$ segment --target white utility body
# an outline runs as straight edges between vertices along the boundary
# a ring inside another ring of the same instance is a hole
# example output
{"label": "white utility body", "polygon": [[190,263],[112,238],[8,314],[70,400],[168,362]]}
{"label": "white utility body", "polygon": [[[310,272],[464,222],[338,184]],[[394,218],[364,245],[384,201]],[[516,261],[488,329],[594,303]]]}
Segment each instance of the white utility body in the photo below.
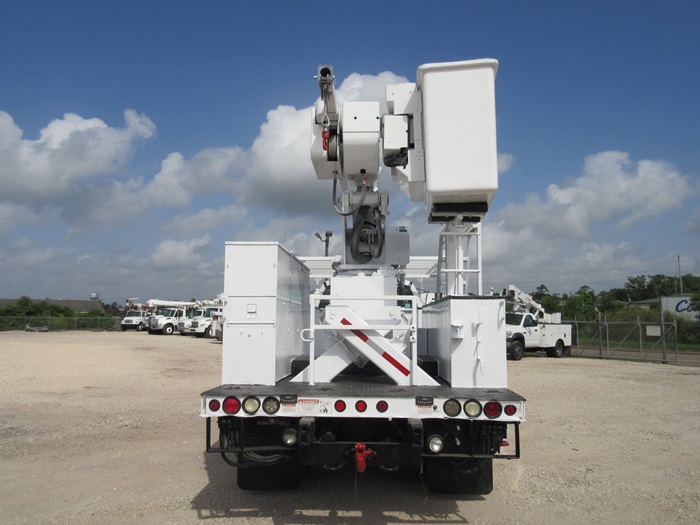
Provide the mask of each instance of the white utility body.
{"label": "white utility body", "polygon": [[513,306],[513,311],[506,314],[506,349],[509,357],[513,360],[521,360],[524,350],[533,351],[545,350],[548,357],[560,358],[571,348],[571,325],[561,323],[561,313],[546,313],[544,308],[529,295],[523,292],[514,285],[509,285],[508,289],[502,293]]}
{"label": "white utility body", "polygon": [[140,303],[134,303],[139,298],[128,298],[126,301],[125,315],[120,324],[122,331],[125,331],[132,328],[138,331],[142,331],[146,329],[148,325],[148,321],[151,313],[146,306]]}
{"label": "white utility body", "polygon": [[148,323],[148,334],[157,334],[170,335],[178,330],[179,322],[187,317],[192,308],[196,306],[195,302],[172,301],[166,300],[152,299],[147,302],[148,307],[156,311],[155,315],[151,316]]}
{"label": "white utility body", "polygon": [[[507,388],[506,358],[504,354],[506,298],[482,294],[480,224],[498,187],[494,84],[498,62],[493,59],[422,65],[417,69],[417,82],[386,86],[387,115],[380,114],[380,102],[337,102],[332,66],[319,66],[317,78],[321,95],[312,113],[311,158],[318,180],[332,182],[332,206],[343,219],[344,254],[338,257],[299,257],[276,242],[228,242],[225,249],[222,384],[202,394],[201,415],[206,418],[207,448],[237,468],[238,486],[244,489],[282,489],[299,487],[304,466],[322,466],[329,470],[378,467],[391,472],[403,467],[421,469],[429,489],[436,492],[486,494],[492,490],[492,458],[519,458],[519,424],[525,420],[525,399]],[[385,164],[413,201],[426,203],[430,223],[442,223],[437,258],[411,257],[407,228],[388,224],[388,195],[376,189],[381,166],[380,151]],[[212,436],[211,420],[218,422],[218,440]],[[436,287],[426,293],[425,284],[431,280]]]}

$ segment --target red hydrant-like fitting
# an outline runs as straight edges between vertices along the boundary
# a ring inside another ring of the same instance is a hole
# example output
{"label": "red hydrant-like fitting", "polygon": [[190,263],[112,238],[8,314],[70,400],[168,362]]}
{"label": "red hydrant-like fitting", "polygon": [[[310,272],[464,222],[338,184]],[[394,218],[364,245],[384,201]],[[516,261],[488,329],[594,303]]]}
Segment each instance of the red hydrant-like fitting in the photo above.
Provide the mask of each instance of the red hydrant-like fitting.
{"label": "red hydrant-like fitting", "polygon": [[356,443],[355,447],[355,451],[356,471],[360,473],[364,472],[366,468],[366,458],[374,453],[372,450],[366,447],[364,443]]}

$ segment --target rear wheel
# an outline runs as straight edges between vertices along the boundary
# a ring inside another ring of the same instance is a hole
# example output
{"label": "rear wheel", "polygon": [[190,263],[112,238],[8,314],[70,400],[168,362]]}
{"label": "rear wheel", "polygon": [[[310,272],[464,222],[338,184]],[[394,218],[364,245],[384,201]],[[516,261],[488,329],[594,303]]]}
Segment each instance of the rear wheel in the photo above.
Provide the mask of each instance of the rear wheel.
{"label": "rear wheel", "polygon": [[434,458],[424,460],[424,475],[427,488],[432,492],[446,494],[489,494],[493,488],[493,479],[492,458],[464,460],[466,461],[454,461],[448,458]]}
{"label": "rear wheel", "polygon": [[510,359],[514,361],[518,361],[522,359],[524,351],[524,345],[520,341],[516,340],[517,341],[512,341],[509,350],[509,355]]}
{"label": "rear wheel", "polygon": [[174,330],[174,329],[173,325],[169,324],[168,324],[164,326],[162,332],[165,335],[169,335],[173,334]]}
{"label": "rear wheel", "polygon": [[213,334],[212,327],[210,326],[205,330],[204,335],[205,338],[213,338]]}
{"label": "rear wheel", "polygon": [[137,331],[141,332],[142,331],[146,328],[145,327],[143,323],[139,323],[137,327]]}
{"label": "rear wheel", "polygon": [[548,357],[557,358],[561,358],[564,354],[565,350],[565,346],[562,340],[558,339],[554,347],[548,348],[546,349],[546,353]]}
{"label": "rear wheel", "polygon": [[122,326],[121,329],[122,331],[126,331],[127,330],[126,326]]}

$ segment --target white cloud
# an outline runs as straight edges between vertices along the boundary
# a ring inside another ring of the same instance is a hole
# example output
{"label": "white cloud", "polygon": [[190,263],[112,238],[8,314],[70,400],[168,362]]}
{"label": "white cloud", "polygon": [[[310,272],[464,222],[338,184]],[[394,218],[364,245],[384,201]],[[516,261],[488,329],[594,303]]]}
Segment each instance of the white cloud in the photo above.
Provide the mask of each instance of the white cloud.
{"label": "white cloud", "polygon": [[536,231],[538,235],[549,238],[587,237],[592,225],[612,219],[619,228],[626,228],[640,220],[653,217],[681,206],[693,193],[690,177],[681,174],[673,165],[663,161],[644,160],[637,163],[632,162],[627,152],[609,151],[589,156],[585,160],[583,174],[564,186],[549,184],[543,197],[537,194],[529,194],[524,203],[511,203],[501,212],[497,214],[497,220],[504,229],[521,232]]}
{"label": "white cloud", "polygon": [[515,162],[515,156],[509,153],[499,153],[497,160],[497,167],[499,174],[505,173],[505,172],[509,171]]}
{"label": "white cloud", "polygon": [[240,147],[210,148],[199,152],[188,161],[179,153],[175,152],[170,154],[162,161],[160,170],[141,192],[139,199],[144,209],[151,207],[180,208],[188,205],[194,196],[223,192],[232,192],[236,190],[247,165],[247,156]]}
{"label": "white cloud", "polygon": [[168,234],[186,237],[200,235],[204,232],[209,232],[220,227],[234,224],[240,226],[243,222],[247,222],[248,214],[248,210],[242,206],[234,205],[229,205],[217,209],[211,208],[205,208],[193,214],[182,214],[175,217],[163,227]]}
{"label": "white cloud", "polygon": [[190,270],[195,271],[198,264],[204,260],[201,250],[209,245],[212,239],[208,234],[204,236],[187,240],[165,240],[158,244],[151,255],[151,261],[155,268],[173,270]]}
{"label": "white cloud", "polygon": [[152,137],[155,133],[155,126],[147,117],[128,109],[125,113],[125,128],[112,128],[97,118],[88,119],[69,113],[49,123],[41,132],[37,140],[23,139],[21,130],[7,113],[0,111],[0,182],[3,188],[2,199],[23,203],[37,207],[56,203],[57,199],[72,192],[74,185],[107,174],[114,174],[128,161],[136,143]]}
{"label": "white cloud", "polygon": [[[0,111],[0,232],[9,238],[20,224],[69,225],[70,241],[82,239],[98,226],[100,234],[132,220],[134,238],[111,243],[108,236],[100,235],[100,246],[56,247],[55,239],[44,245],[18,229],[17,239],[0,248],[3,273],[42,290],[40,296],[56,295],[82,297],[95,290],[107,300],[123,300],[122,296],[166,296],[178,298],[214,296],[223,286],[223,240],[280,241],[299,255],[322,255],[324,246],[313,234],[333,230],[330,253],[342,253],[341,218],[332,212],[330,181],[317,181],[309,156],[312,109],[281,105],[270,111],[251,147],[206,148],[188,159],[175,150],[163,159],[157,172],[143,178],[126,175],[134,148],[155,135],[155,126],[146,116],[126,110],[123,127],[111,127],[100,120],[69,114],[48,124],[35,140],[28,140],[9,114]],[[604,267],[608,280],[620,286],[620,277],[645,262],[640,247],[632,241],[593,236],[601,229],[628,230],[646,219],[662,217],[698,194],[692,179],[667,162],[656,160],[633,161],[626,152],[608,151],[586,157],[581,174],[562,183],[555,183],[488,215],[483,225],[485,283],[497,288],[512,282],[524,288],[545,282],[552,291],[569,291],[587,283],[599,290]],[[417,255],[435,255],[440,225],[428,225],[425,207],[410,202],[384,171],[380,177],[381,187],[390,192],[390,225],[406,225],[411,233],[411,252]],[[384,100],[385,84],[407,81],[387,71],[377,76],[352,74],[337,89],[338,100]],[[517,160],[511,153],[498,154],[498,173],[507,173]],[[700,207],[687,219],[686,233],[700,232]]]}

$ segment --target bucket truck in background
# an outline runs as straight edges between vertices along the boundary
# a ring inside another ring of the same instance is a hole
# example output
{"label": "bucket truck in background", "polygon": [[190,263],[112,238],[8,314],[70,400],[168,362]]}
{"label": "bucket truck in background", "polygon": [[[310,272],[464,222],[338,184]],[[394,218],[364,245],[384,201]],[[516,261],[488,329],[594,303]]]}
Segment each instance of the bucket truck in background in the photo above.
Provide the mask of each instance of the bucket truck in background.
{"label": "bucket truck in background", "polygon": [[513,306],[513,311],[506,313],[505,321],[507,326],[506,335],[506,350],[510,359],[516,361],[521,359],[524,351],[535,351],[544,350],[548,357],[560,358],[571,349],[571,325],[561,323],[561,313],[547,313],[544,308],[529,295],[512,284],[506,289],[501,293]]}
{"label": "bucket truck in background", "polygon": [[156,313],[148,319],[148,334],[157,334],[170,335],[178,330],[178,324],[181,319],[185,319],[192,308],[196,307],[196,302],[171,301],[165,300],[153,299],[146,302],[150,309],[156,309]]}
{"label": "bucket truck in background", "polygon": [[[378,468],[391,472],[401,469],[420,469],[428,489],[438,493],[487,494],[493,489],[492,459],[520,457],[520,423],[525,420],[525,398],[507,388],[507,364],[504,352],[506,299],[482,292],[480,224],[498,187],[494,83],[498,61],[488,59],[421,65],[415,82],[386,87],[388,114],[381,116],[379,102],[337,102],[332,66],[319,66],[317,79],[321,95],[312,114],[311,158],[318,179],[332,183],[331,205],[342,218],[345,249],[341,260],[305,261],[276,242],[226,242],[225,250],[222,384],[201,394],[201,413],[206,423],[206,449],[236,468],[240,489],[291,489],[301,485],[304,467],[315,466],[329,470]],[[426,203],[429,222],[442,224],[437,257],[427,262],[410,258],[408,229],[387,223],[389,197],[376,187],[380,167],[380,145],[385,164],[413,201]],[[411,282],[417,266],[432,272],[436,286],[425,305]],[[324,284],[316,291],[309,282],[319,278]]]}

